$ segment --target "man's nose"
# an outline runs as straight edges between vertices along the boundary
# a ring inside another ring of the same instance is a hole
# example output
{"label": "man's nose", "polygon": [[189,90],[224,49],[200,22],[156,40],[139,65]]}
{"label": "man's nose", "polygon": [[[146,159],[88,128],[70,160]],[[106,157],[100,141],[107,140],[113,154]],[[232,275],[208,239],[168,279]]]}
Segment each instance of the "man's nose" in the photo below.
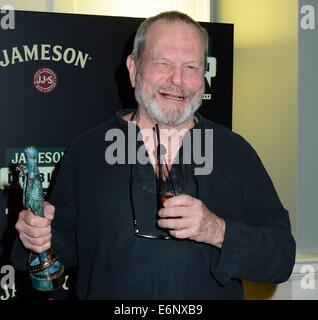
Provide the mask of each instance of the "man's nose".
{"label": "man's nose", "polygon": [[178,86],[182,86],[183,82],[183,76],[184,78],[183,72],[183,68],[181,67],[175,66],[172,70],[172,72],[170,76],[170,82],[174,85],[180,87]]}

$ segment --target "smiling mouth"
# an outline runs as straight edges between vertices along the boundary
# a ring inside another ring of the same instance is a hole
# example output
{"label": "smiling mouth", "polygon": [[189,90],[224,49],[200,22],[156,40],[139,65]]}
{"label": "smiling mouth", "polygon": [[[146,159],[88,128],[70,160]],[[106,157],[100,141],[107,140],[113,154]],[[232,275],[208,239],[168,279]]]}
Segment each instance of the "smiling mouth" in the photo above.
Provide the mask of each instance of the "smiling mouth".
{"label": "smiling mouth", "polygon": [[170,100],[177,101],[182,101],[187,98],[184,96],[177,95],[161,92],[160,91],[160,95],[161,95],[166,98]]}

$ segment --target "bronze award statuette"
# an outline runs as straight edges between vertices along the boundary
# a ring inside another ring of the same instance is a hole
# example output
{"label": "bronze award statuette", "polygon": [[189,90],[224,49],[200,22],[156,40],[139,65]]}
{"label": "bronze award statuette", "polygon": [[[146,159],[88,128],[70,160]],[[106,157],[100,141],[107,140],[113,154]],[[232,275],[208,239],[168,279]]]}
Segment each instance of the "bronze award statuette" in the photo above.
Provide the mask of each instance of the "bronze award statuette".
{"label": "bronze award statuette", "polygon": [[[62,286],[64,282],[64,267],[58,260],[58,254],[55,249],[50,248],[50,249],[39,254],[32,252],[30,252],[28,259],[28,265],[31,281],[33,288],[42,291],[50,291],[58,288]],[[16,169],[20,171],[20,176],[24,176],[23,183],[23,202],[25,209],[29,209],[37,216],[44,217],[44,211],[43,206],[44,200],[44,196],[40,174],[36,161],[39,152],[33,147],[26,147],[24,151],[26,156],[26,166],[21,165]]]}

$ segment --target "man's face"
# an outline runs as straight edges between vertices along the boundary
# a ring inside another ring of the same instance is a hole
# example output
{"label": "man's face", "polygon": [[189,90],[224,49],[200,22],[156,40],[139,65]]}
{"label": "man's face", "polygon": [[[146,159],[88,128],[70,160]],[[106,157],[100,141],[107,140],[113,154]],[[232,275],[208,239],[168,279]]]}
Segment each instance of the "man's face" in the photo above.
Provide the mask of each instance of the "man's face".
{"label": "man's face", "polygon": [[134,80],[136,85],[135,94],[137,101],[147,112],[152,119],[158,123],[172,126],[179,125],[189,120],[201,104],[204,91],[204,51],[203,42],[198,30],[193,26],[182,22],[168,23],[161,21],[157,21],[149,28],[146,38],[146,44],[139,68],[135,70],[135,76]]}

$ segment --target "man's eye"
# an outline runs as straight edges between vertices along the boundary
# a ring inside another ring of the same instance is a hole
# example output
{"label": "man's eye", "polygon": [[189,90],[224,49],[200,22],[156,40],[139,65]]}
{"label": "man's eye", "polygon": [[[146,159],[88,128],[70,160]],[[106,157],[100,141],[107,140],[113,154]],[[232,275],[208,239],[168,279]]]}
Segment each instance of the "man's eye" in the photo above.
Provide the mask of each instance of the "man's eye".
{"label": "man's eye", "polygon": [[169,63],[165,62],[158,62],[154,64],[156,65],[155,66],[160,69],[163,70],[168,70],[170,66]]}

